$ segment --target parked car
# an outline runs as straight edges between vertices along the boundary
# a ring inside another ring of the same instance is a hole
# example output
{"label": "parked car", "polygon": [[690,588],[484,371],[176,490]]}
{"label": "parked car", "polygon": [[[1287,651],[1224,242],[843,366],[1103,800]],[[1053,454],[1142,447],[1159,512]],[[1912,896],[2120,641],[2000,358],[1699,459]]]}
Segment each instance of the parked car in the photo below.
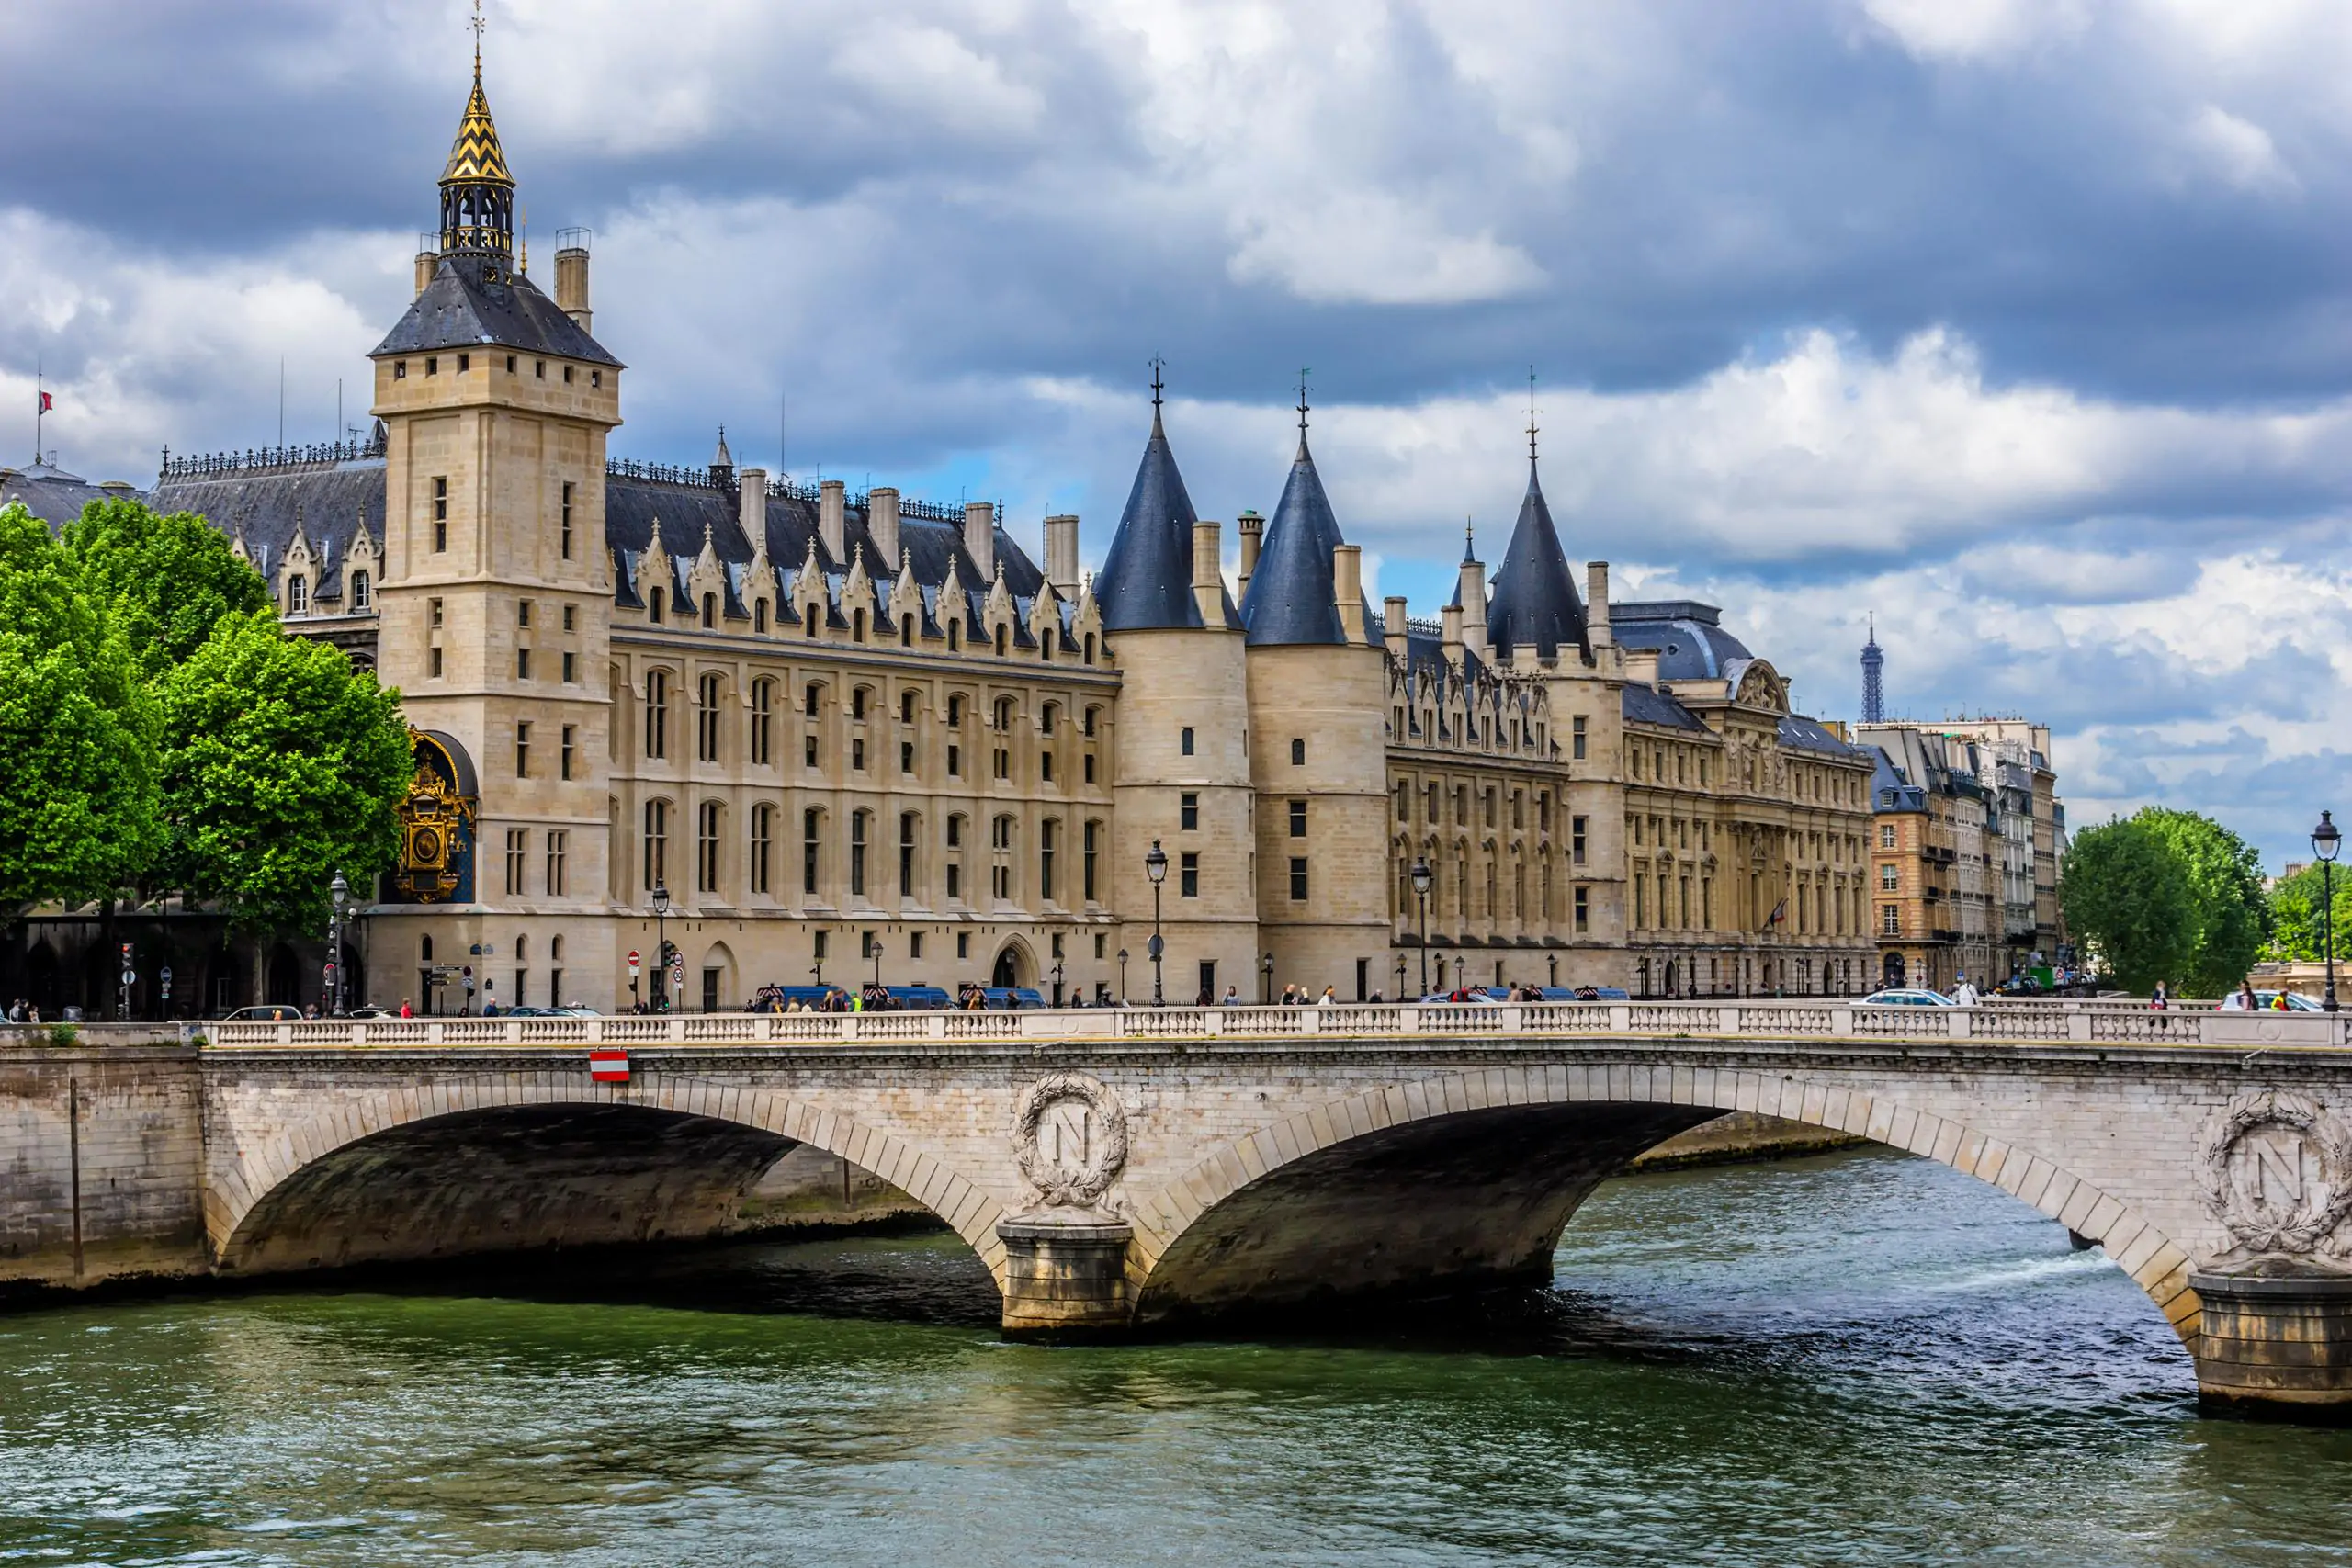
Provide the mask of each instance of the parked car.
{"label": "parked car", "polygon": [[220,1016],[220,1021],[300,1021],[303,1018],[303,1010],[300,1004],[256,1004],[237,1008]]}
{"label": "parked car", "polygon": [[1942,1007],[1957,1006],[1951,998],[1929,989],[1906,987],[1879,990],[1860,999],[1855,1005],[1860,1006]]}
{"label": "parked car", "polygon": [[1042,1009],[1046,1004],[1042,994],[1031,987],[982,987],[987,1008],[993,1010]]}
{"label": "parked car", "polygon": [[[2286,1010],[2299,1012],[2316,1012],[2324,1010],[2318,1001],[2296,992],[2286,992]],[[2274,1002],[2278,993],[2267,990],[2256,990],[2255,994],[2258,1010],[2274,1010]],[[2237,994],[2233,992],[2222,999],[2218,1010],[2245,1010]]]}

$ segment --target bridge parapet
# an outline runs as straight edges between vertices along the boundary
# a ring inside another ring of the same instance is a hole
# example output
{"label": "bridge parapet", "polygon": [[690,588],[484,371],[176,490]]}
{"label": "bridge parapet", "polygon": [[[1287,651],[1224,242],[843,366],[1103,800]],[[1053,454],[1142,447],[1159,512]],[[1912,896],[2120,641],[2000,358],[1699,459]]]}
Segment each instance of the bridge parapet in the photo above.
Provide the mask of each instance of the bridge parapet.
{"label": "bridge parapet", "polygon": [[2307,1049],[2352,1047],[2352,1014],[2157,1010],[2133,1004],[2067,1002],[1997,1003],[1970,1008],[1870,1007],[1840,1001],[1750,1000],[1715,1001],[1479,1004],[1346,1004],[1318,1007],[1152,1008],[833,1013],[675,1013],[648,1016],[453,1018],[217,1023],[207,1026],[206,1043],[215,1048],[447,1048],[665,1045],[918,1044],[925,1042],[1294,1040],[1305,1037],[1537,1039],[1573,1036],[1754,1039],[1832,1042],[1968,1040],[2013,1043]]}

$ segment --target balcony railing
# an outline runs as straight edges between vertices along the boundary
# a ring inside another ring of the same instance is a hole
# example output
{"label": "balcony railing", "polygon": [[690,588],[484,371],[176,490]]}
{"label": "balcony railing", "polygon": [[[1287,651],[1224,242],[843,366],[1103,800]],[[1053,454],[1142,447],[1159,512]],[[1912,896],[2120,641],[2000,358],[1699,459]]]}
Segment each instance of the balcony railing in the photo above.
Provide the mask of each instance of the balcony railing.
{"label": "balcony railing", "polygon": [[217,1023],[192,1025],[209,1049],[575,1049],[590,1046],[886,1048],[942,1043],[1108,1044],[1114,1043],[1321,1040],[1368,1043],[1411,1039],[1472,1043],[1561,1039],[1707,1038],[1784,1042],[1942,1041],[2302,1049],[2347,1048],[2346,1014],[2223,1012],[2206,1003],[2159,1011],[2136,1003],[2064,1000],[1996,1000],[1971,1008],[1865,1006],[1843,1000],[1726,1001],[1485,1004],[1350,1004],[1283,1008],[1154,1008],[783,1014],[704,1013],[545,1018],[473,1018]]}

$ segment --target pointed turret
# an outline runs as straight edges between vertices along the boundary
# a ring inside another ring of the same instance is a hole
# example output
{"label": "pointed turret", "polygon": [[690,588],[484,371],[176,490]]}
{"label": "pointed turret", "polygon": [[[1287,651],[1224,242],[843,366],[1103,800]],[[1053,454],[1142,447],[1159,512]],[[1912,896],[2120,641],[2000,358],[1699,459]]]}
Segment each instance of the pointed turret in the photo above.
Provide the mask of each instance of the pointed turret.
{"label": "pointed turret", "polygon": [[503,256],[512,255],[515,181],[503,156],[482,84],[481,57],[478,45],[471,91],[441,182],[441,249],[443,254],[486,253]]}
{"label": "pointed turret", "polygon": [[1164,433],[1161,413],[1163,386],[1155,362],[1152,430],[1129,496],[1094,588],[1106,631],[1165,628],[1200,628],[1204,625],[1192,591],[1193,527],[1198,520]]}
{"label": "pointed turret", "polygon": [[1340,645],[1348,640],[1335,603],[1334,550],[1345,542],[1318,475],[1307,444],[1305,392],[1302,381],[1299,446],[1288,480],[1264,539],[1240,612],[1250,646]]}
{"label": "pointed turret", "polygon": [[1528,486],[1486,615],[1487,639],[1493,657],[1509,660],[1517,650],[1544,660],[1555,659],[1563,649],[1577,649],[1589,660],[1590,648],[1586,615],[1541,488],[1532,433]]}

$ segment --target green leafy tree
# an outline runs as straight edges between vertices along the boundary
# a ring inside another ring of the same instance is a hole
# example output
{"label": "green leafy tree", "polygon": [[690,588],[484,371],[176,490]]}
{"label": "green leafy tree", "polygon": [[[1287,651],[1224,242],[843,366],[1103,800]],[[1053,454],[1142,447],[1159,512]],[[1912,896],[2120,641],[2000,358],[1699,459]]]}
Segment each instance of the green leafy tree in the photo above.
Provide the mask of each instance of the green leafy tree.
{"label": "green leafy tree", "polygon": [[[2315,863],[2277,883],[2268,895],[2272,931],[2266,952],[2272,959],[2317,963],[2325,955],[2322,939],[2322,911],[2325,903],[2326,878]],[[2352,869],[2339,864],[2333,874],[2334,919],[2334,953],[2339,962],[2352,956]]]}
{"label": "green leafy tree", "polygon": [[2188,971],[2196,936],[2196,910],[2188,871],[2165,838],[2140,821],[2117,819],[2076,834],[2061,873],[2059,897],[2069,931],[2123,987],[2135,991],[2151,988],[2159,980],[2179,982]]}
{"label": "green leafy tree", "polygon": [[262,575],[234,553],[228,539],[202,517],[189,513],[159,513],[139,501],[115,500],[92,503],[62,531],[65,547],[79,560],[88,590],[104,603],[131,648],[142,677],[152,681],[191,656],[210,636],[223,615],[254,613],[272,602]]}
{"label": "green leafy tree", "polygon": [[414,770],[398,693],[379,686],[372,673],[354,671],[343,652],[321,642],[283,637],[273,611],[228,616],[190,657],[162,677],[164,810],[172,836],[166,864],[174,885],[214,901],[246,931],[313,932],[323,928],[329,908],[328,881],[338,869],[359,885],[389,864],[397,848],[396,809]]}
{"label": "green leafy tree", "polygon": [[2131,818],[2164,841],[2187,874],[2196,923],[2185,968],[2176,976],[2189,995],[2223,997],[2244,981],[2261,951],[2270,924],[2258,853],[2234,833],[2200,814],[2149,807]]}
{"label": "green leafy tree", "polygon": [[85,589],[75,562],[40,521],[15,504],[0,509],[0,749],[12,771],[12,785],[0,792],[0,902],[20,905],[54,900],[71,905],[106,897],[137,877],[157,848],[156,781],[151,756],[156,730],[155,707],[138,678],[124,637]]}

